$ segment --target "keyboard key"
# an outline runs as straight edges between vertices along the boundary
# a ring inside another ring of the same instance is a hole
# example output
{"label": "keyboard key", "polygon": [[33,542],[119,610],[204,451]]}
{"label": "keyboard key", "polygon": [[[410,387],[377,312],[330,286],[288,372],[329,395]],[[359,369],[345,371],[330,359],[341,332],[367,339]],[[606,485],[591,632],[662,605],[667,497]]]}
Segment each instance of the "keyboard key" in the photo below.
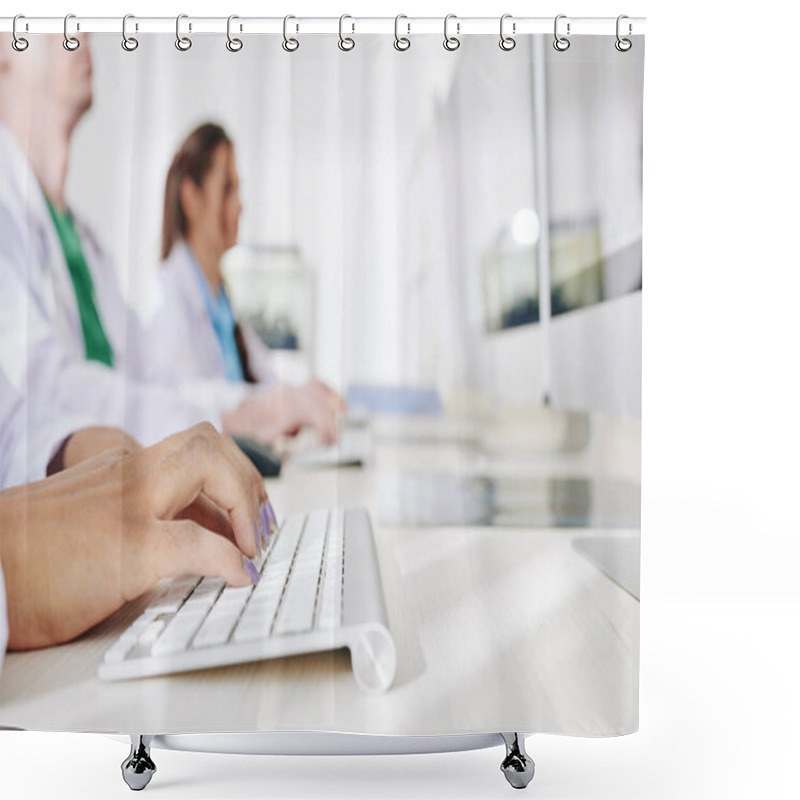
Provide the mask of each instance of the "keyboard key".
{"label": "keyboard key", "polygon": [[271,594],[253,598],[244,610],[239,626],[259,626],[263,631],[263,636],[269,636],[274,618],[280,601],[281,595],[279,591]]}
{"label": "keyboard key", "polygon": [[325,627],[329,627],[333,625],[338,625],[341,617],[341,595],[337,592],[329,591],[322,594],[320,598],[318,617],[320,621],[320,626],[322,626],[322,620],[327,620]]}
{"label": "keyboard key", "polygon": [[215,614],[212,612],[206,619],[198,632],[195,636],[191,646],[195,648],[222,645],[228,640],[232,629],[238,618],[238,614]]}
{"label": "keyboard key", "polygon": [[273,582],[267,585],[263,591],[254,592],[248,604],[246,611],[249,611],[251,606],[255,606],[262,605],[266,602],[276,601],[280,599],[285,587],[285,579]]}
{"label": "keyboard key", "polygon": [[275,635],[304,632],[312,628],[321,565],[329,516],[326,510],[309,513],[301,543],[302,554],[297,557],[289,579],[274,630]]}
{"label": "keyboard key", "polygon": [[342,571],[341,560],[341,549],[329,540],[324,571],[321,582],[317,616],[317,626],[326,629],[337,627],[341,624]]}
{"label": "keyboard key", "polygon": [[161,598],[149,609],[157,614],[164,613],[173,613],[177,612],[183,603],[185,598],[184,594]]}
{"label": "keyboard key", "polygon": [[253,587],[244,586],[246,587],[228,587],[220,594],[214,607],[214,610],[222,609],[239,614],[253,593]]}
{"label": "keyboard key", "polygon": [[260,639],[267,638],[269,634],[271,622],[271,617],[269,620],[259,615],[253,615],[242,619],[236,628],[233,635],[233,641],[237,643],[247,642]]}
{"label": "keyboard key", "polygon": [[276,592],[280,593],[285,585],[288,571],[288,564],[286,569],[281,571],[269,570],[263,577],[253,592],[253,599],[258,597],[272,594]]}
{"label": "keyboard key", "polygon": [[340,621],[335,614],[325,614],[320,616],[317,622],[317,628],[320,630],[332,630],[340,626]]}
{"label": "keyboard key", "polygon": [[150,623],[156,618],[157,614],[154,609],[153,613],[146,611],[130,625],[128,629],[121,635],[120,639],[125,639],[134,642],[138,641],[140,635]]}
{"label": "keyboard key", "polygon": [[195,614],[200,613],[204,614],[208,612],[213,605],[216,599],[216,595],[207,592],[206,594],[192,595],[186,601],[181,609],[181,614]]}
{"label": "keyboard key", "polygon": [[175,616],[159,639],[152,645],[151,652],[153,656],[172,654],[187,649],[190,640],[203,622],[204,616],[200,614],[186,614]]}
{"label": "keyboard key", "polygon": [[270,563],[273,559],[277,561],[287,558],[292,559],[300,536],[303,530],[305,521],[303,516],[298,515],[287,520],[276,536],[276,540],[270,555]]}
{"label": "keyboard key", "polygon": [[194,577],[177,580],[169,584],[159,597],[149,606],[146,613],[152,613],[156,614],[164,612],[175,613],[186,598],[194,589],[199,582],[199,578]]}
{"label": "keyboard key", "polygon": [[154,619],[144,628],[143,632],[139,635],[138,640],[139,645],[143,647],[147,647],[152,645],[165,628],[165,621],[162,619]]}
{"label": "keyboard key", "polygon": [[211,595],[216,596],[226,585],[223,579],[217,578],[204,578],[197,586],[191,596],[195,597],[207,595]]}

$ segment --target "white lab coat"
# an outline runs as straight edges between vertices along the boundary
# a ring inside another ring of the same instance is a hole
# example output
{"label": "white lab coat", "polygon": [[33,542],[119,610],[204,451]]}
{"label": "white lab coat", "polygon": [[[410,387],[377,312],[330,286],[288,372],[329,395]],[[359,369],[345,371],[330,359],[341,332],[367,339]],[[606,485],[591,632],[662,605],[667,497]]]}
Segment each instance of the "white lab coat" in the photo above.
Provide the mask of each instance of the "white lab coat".
{"label": "white lab coat", "polygon": [[[212,323],[198,279],[193,256],[188,245],[182,241],[174,245],[170,254],[159,268],[159,283],[161,291],[161,303],[147,327],[147,337],[151,351],[145,359],[148,379],[170,385],[200,380],[213,381],[226,380],[226,371],[221,348]],[[261,388],[277,383],[270,353],[256,332],[246,322],[238,320],[247,350],[250,369]]]}
{"label": "white lab coat", "polygon": [[4,446],[0,465],[0,485],[6,486],[43,478],[48,461],[68,433],[89,424],[118,426],[145,446],[205,419],[220,427],[220,412],[236,405],[243,395],[223,386],[182,386],[180,392],[143,381],[146,371],[137,343],[142,340],[142,328],[121,294],[114,265],[92,232],[76,219],[76,225],[94,285],[96,305],[114,353],[115,368],[86,360],[77,302],[62,249],[43,192],[22,150],[9,130],[0,123],[0,374],[3,397],[0,403],[0,440]]}

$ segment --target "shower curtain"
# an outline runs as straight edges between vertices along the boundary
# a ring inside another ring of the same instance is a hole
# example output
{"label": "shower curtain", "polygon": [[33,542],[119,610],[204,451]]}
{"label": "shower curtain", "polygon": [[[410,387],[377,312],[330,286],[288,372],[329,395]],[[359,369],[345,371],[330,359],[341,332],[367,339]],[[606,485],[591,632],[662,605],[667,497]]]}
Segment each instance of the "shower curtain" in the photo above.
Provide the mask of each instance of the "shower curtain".
{"label": "shower curtain", "polygon": [[[334,731],[407,736],[519,731],[610,737],[638,728],[642,230],[642,109],[644,36],[626,50],[613,35],[525,35],[452,37],[449,49],[434,35],[391,36],[354,33],[345,21],[342,36],[300,34],[289,24],[287,36],[189,34],[138,34],[137,46],[120,47],[120,34],[76,34],[79,48],[64,48],[61,34],[32,36],[25,51],[2,42],[6,101],[22,87],[47,86],[29,97],[24,120],[17,104],[2,103],[2,477],[6,509],[58,459],[58,443],[89,424],[116,427],[146,447],[205,419],[221,430],[256,381],[257,391],[332,390],[346,403],[337,434],[358,433],[369,447],[349,461],[325,454],[324,425],[310,416],[276,433],[269,419],[248,425],[245,437],[267,461],[265,484],[278,522],[314,509],[365,508],[371,525],[386,622],[396,653],[396,671],[386,691],[369,693],[356,681],[354,657],[346,647],[122,680],[103,680],[98,672],[105,654],[169,583],[160,581],[65,641],[38,648],[11,646],[1,669],[1,724],[25,729],[139,733]],[[17,562],[2,552],[11,637],[17,610],[34,602],[32,585],[9,580]],[[62,198],[47,171],[58,144],[67,144]],[[125,496],[118,507],[118,526],[129,524]],[[119,576],[130,563],[120,550]],[[69,255],[77,245],[84,266]]]}

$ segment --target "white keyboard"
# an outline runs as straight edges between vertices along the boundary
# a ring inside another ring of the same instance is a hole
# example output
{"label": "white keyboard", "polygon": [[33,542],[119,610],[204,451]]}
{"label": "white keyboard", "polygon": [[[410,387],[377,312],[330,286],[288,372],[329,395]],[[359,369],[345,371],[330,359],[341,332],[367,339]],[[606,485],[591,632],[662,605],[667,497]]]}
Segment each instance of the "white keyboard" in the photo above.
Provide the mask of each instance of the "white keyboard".
{"label": "white keyboard", "polygon": [[369,460],[372,454],[373,446],[372,431],[367,427],[345,427],[339,430],[339,439],[335,444],[328,447],[318,448],[292,455],[291,463],[306,468],[317,468],[347,466],[362,466]]}
{"label": "white keyboard", "polygon": [[355,680],[364,691],[385,691],[392,684],[396,669],[396,651],[387,620],[369,515],[362,509],[325,509],[288,517],[279,530],[269,538],[266,550],[255,562],[261,576],[257,585],[239,588],[229,587],[220,579],[188,577],[173,580],[106,653],[97,673],[102,680],[113,680],[144,677],[349,647]]}

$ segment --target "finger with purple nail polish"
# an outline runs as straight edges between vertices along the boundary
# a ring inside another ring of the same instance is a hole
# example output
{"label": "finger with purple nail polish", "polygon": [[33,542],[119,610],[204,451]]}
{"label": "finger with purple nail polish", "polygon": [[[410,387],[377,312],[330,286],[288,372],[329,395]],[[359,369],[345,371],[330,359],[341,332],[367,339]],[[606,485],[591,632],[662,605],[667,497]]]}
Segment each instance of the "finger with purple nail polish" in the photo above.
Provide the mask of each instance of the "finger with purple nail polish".
{"label": "finger with purple nail polish", "polygon": [[260,577],[258,570],[255,565],[250,559],[243,555],[243,563],[254,585],[259,583]]}

